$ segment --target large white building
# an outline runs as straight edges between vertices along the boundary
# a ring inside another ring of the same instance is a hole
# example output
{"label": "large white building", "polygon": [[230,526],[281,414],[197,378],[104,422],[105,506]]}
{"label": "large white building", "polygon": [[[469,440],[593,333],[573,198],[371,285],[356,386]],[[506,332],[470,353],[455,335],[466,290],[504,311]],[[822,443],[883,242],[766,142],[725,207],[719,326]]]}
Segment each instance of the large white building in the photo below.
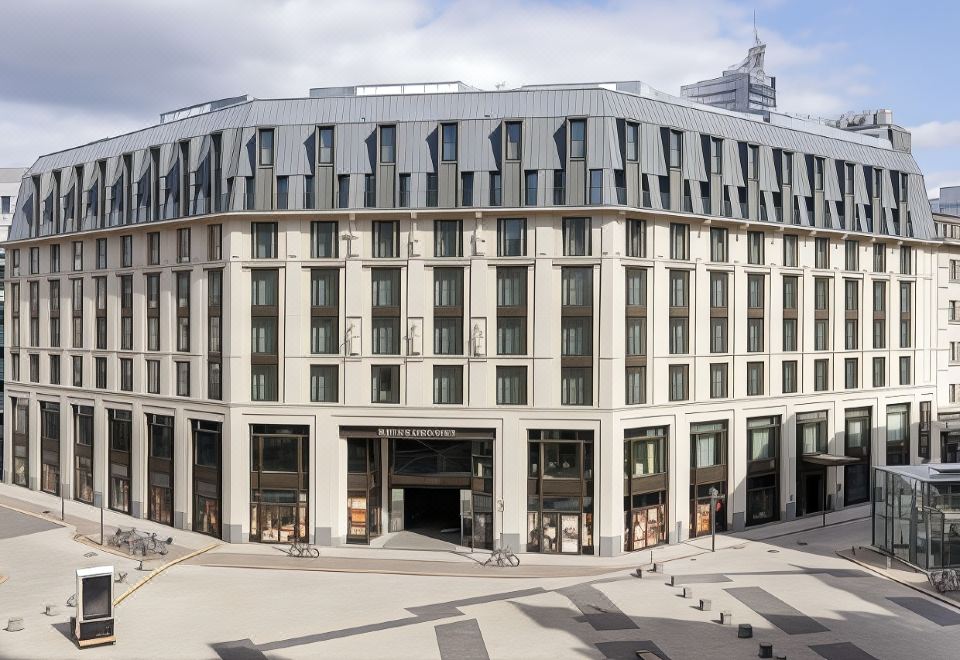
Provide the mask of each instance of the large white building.
{"label": "large white building", "polygon": [[319,544],[390,543],[413,531],[483,548],[502,543],[523,551],[614,554],[709,532],[712,524],[736,530],[869,500],[870,465],[936,460],[940,344],[945,332],[937,301],[947,276],[921,173],[906,143],[779,115],[742,115],[657,94],[639,83],[534,87],[487,93],[451,84],[311,91],[311,99],[233,100],[171,112],[159,126],[41,157],[25,175],[7,252],[7,408],[4,481],[236,541],[286,542],[298,534]]}

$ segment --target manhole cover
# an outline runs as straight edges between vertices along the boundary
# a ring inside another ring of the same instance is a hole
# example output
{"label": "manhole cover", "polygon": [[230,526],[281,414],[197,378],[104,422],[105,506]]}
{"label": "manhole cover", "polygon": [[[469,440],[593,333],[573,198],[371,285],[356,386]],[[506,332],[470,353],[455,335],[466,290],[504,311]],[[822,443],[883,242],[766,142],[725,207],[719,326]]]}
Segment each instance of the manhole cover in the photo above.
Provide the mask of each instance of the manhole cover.
{"label": "manhole cover", "polygon": [[85,558],[89,558],[97,556],[97,554],[98,553],[90,551],[92,552],[88,552],[83,555]]}
{"label": "manhole cover", "polygon": [[801,546],[805,546],[809,544],[805,541],[797,541],[797,544]]}

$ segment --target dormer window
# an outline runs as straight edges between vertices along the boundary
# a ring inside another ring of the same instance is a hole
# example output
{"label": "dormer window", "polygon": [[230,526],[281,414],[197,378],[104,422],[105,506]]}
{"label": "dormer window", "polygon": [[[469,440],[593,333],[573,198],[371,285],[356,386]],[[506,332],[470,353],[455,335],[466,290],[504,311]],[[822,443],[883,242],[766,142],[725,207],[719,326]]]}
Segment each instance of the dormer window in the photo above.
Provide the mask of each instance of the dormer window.
{"label": "dormer window", "polygon": [[395,162],[396,156],[396,131],[395,126],[380,126],[380,162],[386,164],[391,164]]}
{"label": "dormer window", "polygon": [[521,156],[521,124],[518,122],[506,122],[506,160],[520,160]]}

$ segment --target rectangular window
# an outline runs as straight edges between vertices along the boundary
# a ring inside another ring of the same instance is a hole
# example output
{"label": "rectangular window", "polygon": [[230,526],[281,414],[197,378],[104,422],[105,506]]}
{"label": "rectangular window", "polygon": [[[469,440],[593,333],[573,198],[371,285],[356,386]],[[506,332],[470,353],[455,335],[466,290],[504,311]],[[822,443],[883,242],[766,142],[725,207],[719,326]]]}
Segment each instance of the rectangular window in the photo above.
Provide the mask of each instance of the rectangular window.
{"label": "rectangular window", "polygon": [[498,238],[498,256],[525,256],[526,252],[526,220],[522,218],[501,218],[497,220]]}
{"label": "rectangular window", "polygon": [[490,197],[489,202],[490,206],[502,206],[502,183],[501,174],[498,172],[490,172]]}
{"label": "rectangular window", "polygon": [[444,405],[455,404],[463,404],[463,367],[459,365],[441,366],[434,366],[433,375],[434,404]]}
{"label": "rectangular window", "polygon": [[830,239],[825,237],[815,237],[815,268],[822,269],[830,269]]}
{"label": "rectangular window", "polygon": [[390,164],[394,163],[396,159],[396,130],[395,126],[379,126],[380,138],[380,163]]}
{"label": "rectangular window", "polygon": [[147,261],[148,265],[160,265],[160,236],[159,232],[152,232],[147,234],[148,242],[148,248]]}
{"label": "rectangular window", "polygon": [[373,221],[373,256],[376,258],[394,258],[399,256],[399,224],[394,221]]}
{"label": "rectangular window", "polygon": [[177,306],[176,314],[177,318],[177,351],[182,352],[189,352],[190,348],[190,272],[175,272],[176,282]]}
{"label": "rectangular window", "polygon": [[399,366],[395,365],[375,365],[371,367],[372,403],[399,403],[400,399]]}
{"label": "rectangular window", "polygon": [[537,206],[538,182],[538,174],[536,170],[525,171],[524,178],[524,204],[527,206]]}
{"label": "rectangular window", "polygon": [[726,308],[728,305],[728,286],[729,274],[725,272],[710,272],[710,307],[716,309]]}
{"label": "rectangular window", "polygon": [[592,405],[592,367],[561,367],[561,405]]}
{"label": "rectangular window", "polygon": [[669,137],[668,164],[670,168],[679,168],[681,161],[682,139],[682,133],[678,131],[669,130]]}
{"label": "rectangular window", "polygon": [[603,203],[603,171],[600,169],[591,169],[589,172],[588,195],[588,203],[592,205],[598,205]]}
{"label": "rectangular window", "polygon": [[786,310],[798,310],[798,294],[799,278],[795,276],[783,276],[783,308]]}
{"label": "rectangular window", "polygon": [[747,352],[762,352],[764,349],[764,318],[747,318]]}
{"label": "rectangular window", "polygon": [[457,124],[441,124],[442,144],[441,157],[444,162],[452,162],[457,160],[458,134],[458,128]]}
{"label": "rectangular window", "polygon": [[496,399],[498,405],[527,405],[527,368],[523,366],[496,366]]}
{"label": "rectangular window", "polygon": [[747,392],[747,396],[753,396],[762,395],[764,391],[763,374],[763,362],[748,362],[746,366],[747,372],[746,378]]}
{"label": "rectangular window", "polygon": [[814,350],[819,351],[829,350],[829,321],[826,319],[816,319],[814,322]]}
{"label": "rectangular window", "polygon": [[310,370],[310,399],[312,402],[335,403],[339,401],[338,392],[339,385],[338,378],[338,367],[335,365],[311,365]]}
{"label": "rectangular window", "polygon": [[582,119],[573,119],[569,121],[570,135],[570,159],[581,159],[585,158],[585,142],[586,120]]}
{"label": "rectangular window", "polygon": [[763,309],[765,304],[765,276],[761,274],[748,274],[747,279],[747,305],[748,309]]}
{"label": "rectangular window", "polygon": [[671,317],[669,320],[669,354],[684,354],[688,353],[688,317]]}
{"label": "rectangular window", "polygon": [[827,278],[815,278],[814,281],[815,288],[814,303],[814,307],[815,311],[829,311],[829,286],[830,280]]}
{"label": "rectangular window", "polygon": [[645,404],[647,400],[646,366],[635,366],[627,367],[625,377],[625,401],[627,405],[634,405]]}
{"label": "rectangular window", "polygon": [[748,263],[754,265],[762,265],[764,262],[764,232],[751,231],[747,232],[748,254]]}
{"label": "rectangular window", "polygon": [[670,365],[668,370],[669,384],[669,401],[682,401],[688,399],[688,381],[687,377],[689,369],[687,365]]}
{"label": "rectangular window", "polygon": [[83,271],[83,245],[82,241],[75,241],[72,243],[73,249],[73,271]]}
{"label": "rectangular window", "polygon": [[882,243],[875,243],[873,250],[873,271],[877,273],[881,273],[886,271],[886,246]]}
{"label": "rectangular window", "polygon": [[262,166],[272,166],[274,163],[274,133],[273,129],[259,129],[259,164]]}
{"label": "rectangular window", "polygon": [[646,257],[646,220],[628,219],[626,228],[627,230],[627,256],[632,257]]}
{"label": "rectangular window", "polygon": [[160,394],[160,377],[159,360],[146,360],[147,372],[147,392],[153,394]]}
{"label": "rectangular window", "polygon": [[123,391],[133,391],[133,362],[131,358],[122,358],[119,360],[120,366],[120,389]]}
{"label": "rectangular window", "polygon": [[859,242],[855,240],[845,240],[845,269],[849,271],[855,271],[859,269]]}
{"label": "rectangular window", "polygon": [[434,252],[436,257],[459,257],[463,255],[462,244],[462,225],[460,220],[436,220],[434,223]]}
{"label": "rectangular window", "polygon": [[60,355],[49,355],[49,366],[50,370],[49,379],[51,385],[59,385],[61,381],[60,366]]}
{"label": "rectangular window", "polygon": [[639,125],[634,123],[627,122],[625,126],[625,144],[626,160],[632,162],[638,161],[639,151]]}
{"label": "rectangular window", "polygon": [[814,360],[814,391],[825,391],[829,389],[829,360],[825,359]]}
{"label": "rectangular window", "polygon": [[669,273],[669,303],[670,307],[688,307],[689,303],[689,298],[688,294],[689,288],[689,272],[681,270],[671,270]]}
{"label": "rectangular window", "polygon": [[689,259],[689,225],[678,223],[670,223],[670,258],[677,260],[685,260]]}
{"label": "rectangular window", "polygon": [[182,228],[177,230],[177,243],[178,247],[177,252],[177,259],[178,263],[190,262],[191,246],[191,235],[190,228]]}
{"label": "rectangular window", "polygon": [[527,308],[526,304],[527,288],[527,267],[515,268],[499,267],[496,274],[497,278],[497,354],[502,355],[523,355],[527,353],[526,344],[527,333],[526,328]]}
{"label": "rectangular window", "polygon": [[277,239],[278,227],[277,223],[261,222],[252,223],[253,247],[253,259],[277,259]]}
{"label": "rectangular window", "polygon": [[107,389],[107,365],[105,357],[94,357],[95,369],[95,387],[99,389]]}
{"label": "rectangular window", "polygon": [[725,398],[728,396],[727,391],[727,383],[728,365],[725,363],[716,363],[710,365],[710,398]]}
{"label": "rectangular window", "polygon": [[[55,244],[50,246],[50,273],[60,273],[60,245]],[[129,244],[131,240],[124,240],[125,244]],[[122,239],[133,239],[129,236],[126,236]]]}
{"label": "rectangular window", "polygon": [[854,389],[858,387],[858,375],[859,377],[858,360],[855,358],[848,358],[844,360],[845,383],[845,389]]}
{"label": "rectangular window", "polygon": [[337,207],[343,209],[350,208],[350,174],[341,174],[337,176]]}
{"label": "rectangular window", "polygon": [[728,261],[728,231],[726,228],[714,227],[710,227],[711,249],[711,262],[723,263]]}
{"label": "rectangular window", "polygon": [[877,388],[886,386],[885,385],[886,366],[884,357],[874,357],[872,364],[872,371],[873,387]]}
{"label": "rectangular window", "polygon": [[783,265],[786,267],[798,267],[798,236],[788,234],[783,236]]}
{"label": "rectangular window", "polygon": [[591,253],[591,218],[568,218],[563,218],[563,252],[564,256],[589,256]]}
{"label": "rectangular window", "polygon": [[334,131],[333,127],[320,127],[318,130],[318,142],[319,146],[318,155],[318,162],[323,165],[329,164],[333,164],[334,136]]}
{"label": "rectangular window", "polygon": [[912,381],[912,377],[911,360],[910,356],[901,356],[899,359],[899,373],[900,385],[910,385]]}
{"label": "rectangular window", "polygon": [[520,160],[521,156],[521,138],[522,124],[519,122],[505,122],[506,144],[506,160]]}
{"label": "rectangular window", "polygon": [[913,272],[913,251],[911,246],[904,245],[900,247],[900,273],[903,275],[911,275]]}
{"label": "rectangular window", "polygon": [[[83,387],[83,360],[82,356],[72,356],[72,381],[74,387]],[[16,374],[13,379],[17,380],[19,379]]]}
{"label": "rectangular window", "polygon": [[797,361],[784,361],[782,364],[782,389],[783,393],[797,393],[797,368],[798,364]]}
{"label": "rectangular window", "polygon": [[461,206],[468,207],[473,206],[474,202],[474,172],[461,172]]}
{"label": "rectangular window", "polygon": [[728,317],[712,317],[710,320],[710,349],[711,353],[726,353],[728,349],[727,335],[728,325]]}

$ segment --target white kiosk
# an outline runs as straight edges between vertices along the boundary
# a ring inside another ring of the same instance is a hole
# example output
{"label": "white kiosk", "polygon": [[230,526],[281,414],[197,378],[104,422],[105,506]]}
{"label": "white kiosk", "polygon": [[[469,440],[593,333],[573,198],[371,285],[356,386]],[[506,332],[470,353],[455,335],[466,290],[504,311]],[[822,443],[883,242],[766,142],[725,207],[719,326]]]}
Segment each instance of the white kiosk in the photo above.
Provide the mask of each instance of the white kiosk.
{"label": "white kiosk", "polygon": [[113,601],[114,570],[112,566],[104,566],[76,570],[77,596],[76,603],[77,613],[71,620],[71,626],[78,646],[83,647],[115,643]]}

